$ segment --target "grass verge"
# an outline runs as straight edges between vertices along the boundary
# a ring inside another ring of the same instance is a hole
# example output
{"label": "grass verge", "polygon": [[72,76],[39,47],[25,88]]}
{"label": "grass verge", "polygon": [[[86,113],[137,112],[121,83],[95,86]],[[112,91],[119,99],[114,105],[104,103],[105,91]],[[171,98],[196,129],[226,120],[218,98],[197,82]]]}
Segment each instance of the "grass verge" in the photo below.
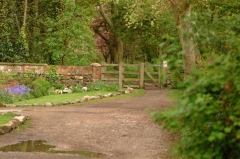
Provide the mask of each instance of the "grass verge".
{"label": "grass verge", "polygon": [[[92,96],[98,94],[108,94],[113,92],[101,91],[88,91],[86,92],[79,93],[63,94],[58,94],[45,96],[33,99],[26,100],[13,103],[14,104],[29,104],[38,103],[43,104],[47,102],[56,103],[58,103],[68,101],[72,101],[78,99],[80,99],[87,95],[90,96]],[[136,89],[133,93],[120,95],[121,96],[115,96],[115,97],[100,99],[103,100],[111,100],[125,98],[139,96],[144,95],[146,91],[142,89]],[[92,100],[94,101],[88,101],[88,103],[91,102],[97,102],[97,100]],[[76,104],[79,105],[80,103]]]}
{"label": "grass verge", "polygon": [[14,114],[10,112],[8,113],[4,113],[0,114],[0,125],[3,125],[9,122],[14,116]]}
{"label": "grass verge", "polygon": [[95,91],[88,91],[86,92],[79,93],[63,94],[56,94],[52,95],[44,96],[37,98],[21,101],[15,102],[12,104],[29,104],[38,103],[43,104],[47,102],[58,103],[68,101],[77,100],[75,99],[80,99],[87,95],[90,96],[92,96],[98,94],[107,94],[111,92]]}

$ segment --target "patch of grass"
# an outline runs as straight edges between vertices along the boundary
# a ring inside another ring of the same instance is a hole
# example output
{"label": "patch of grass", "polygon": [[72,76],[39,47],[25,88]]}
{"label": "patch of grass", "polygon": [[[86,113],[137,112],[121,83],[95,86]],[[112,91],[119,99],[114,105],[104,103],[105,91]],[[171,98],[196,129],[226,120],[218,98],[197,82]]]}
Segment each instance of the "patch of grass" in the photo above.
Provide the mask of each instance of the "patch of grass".
{"label": "patch of grass", "polygon": [[17,131],[25,129],[28,127],[29,127],[30,123],[31,123],[29,119],[25,121],[25,122],[15,129],[12,131]]}
{"label": "patch of grass", "polygon": [[181,98],[181,96],[183,92],[183,90],[172,90],[167,96],[170,98],[176,100],[174,101],[179,101]]}
{"label": "patch of grass", "polygon": [[16,102],[13,104],[29,104],[38,103],[43,104],[47,102],[51,102],[58,103],[68,101],[77,100],[75,99],[80,99],[87,95],[89,96],[93,96],[97,94],[107,94],[112,92],[102,91],[87,91],[85,92],[78,93],[64,94],[56,94],[52,95],[44,96],[37,98],[27,100],[23,101]]}
{"label": "patch of grass", "polygon": [[3,125],[9,122],[14,116],[14,114],[9,112],[10,113],[4,113],[0,114],[0,125]]}

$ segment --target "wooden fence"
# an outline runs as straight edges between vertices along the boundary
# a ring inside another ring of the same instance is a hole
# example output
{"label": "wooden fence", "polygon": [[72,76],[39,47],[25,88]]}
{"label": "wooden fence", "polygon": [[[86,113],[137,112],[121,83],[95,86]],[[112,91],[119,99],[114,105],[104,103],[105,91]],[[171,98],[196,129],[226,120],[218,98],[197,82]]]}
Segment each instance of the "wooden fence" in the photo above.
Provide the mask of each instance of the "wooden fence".
{"label": "wooden fence", "polygon": [[165,76],[168,68],[160,64],[147,64],[143,63],[137,64],[126,64],[122,62],[118,64],[110,64],[102,63],[101,66],[101,81],[112,82],[118,82],[119,86],[119,89],[126,88],[126,87],[139,88],[144,88],[145,86],[145,82],[151,82],[157,86],[162,87]]}

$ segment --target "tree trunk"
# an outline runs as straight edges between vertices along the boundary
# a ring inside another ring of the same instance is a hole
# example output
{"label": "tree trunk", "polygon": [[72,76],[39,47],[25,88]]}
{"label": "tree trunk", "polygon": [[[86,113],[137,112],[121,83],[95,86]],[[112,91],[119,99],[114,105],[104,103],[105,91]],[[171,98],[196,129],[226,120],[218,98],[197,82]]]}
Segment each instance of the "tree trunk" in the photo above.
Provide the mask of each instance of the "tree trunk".
{"label": "tree trunk", "polygon": [[24,32],[26,35],[26,24],[27,14],[28,0],[25,0],[24,12],[23,23]]}
{"label": "tree trunk", "polygon": [[[108,24],[110,32],[110,36],[108,40],[107,38],[107,42],[109,49],[109,53],[111,61],[109,62],[118,64],[118,63],[123,61],[123,55],[124,49],[122,40],[119,39],[117,34],[114,31],[114,25],[112,19],[109,17],[107,15],[104,11],[104,8],[101,4],[100,7],[100,13],[107,24]],[[118,14],[118,10],[117,9],[112,2],[111,7],[111,14]]]}
{"label": "tree trunk", "polygon": [[191,11],[191,6],[189,2],[186,1],[188,0],[171,0],[171,6],[174,12],[177,26],[178,24],[180,42],[181,42],[182,49],[184,52],[183,58],[184,62],[184,67],[185,75],[190,75],[193,68],[196,68],[196,60],[197,50],[194,44],[194,42],[192,38],[191,39],[190,34],[192,30],[191,24],[185,21],[187,15],[189,15]]}
{"label": "tree trunk", "polygon": [[114,63],[118,64],[118,63],[123,61],[123,42],[121,40],[120,41],[116,35],[112,35],[112,37],[110,41],[109,48],[109,50],[111,58],[111,62]]}

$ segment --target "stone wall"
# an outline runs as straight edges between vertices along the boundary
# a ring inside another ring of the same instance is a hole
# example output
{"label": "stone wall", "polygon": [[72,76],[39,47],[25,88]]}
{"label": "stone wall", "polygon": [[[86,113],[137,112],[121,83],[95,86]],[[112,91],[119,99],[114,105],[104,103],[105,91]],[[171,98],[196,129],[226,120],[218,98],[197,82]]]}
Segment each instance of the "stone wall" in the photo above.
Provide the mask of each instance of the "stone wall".
{"label": "stone wall", "polygon": [[[56,70],[58,75],[60,75],[61,79],[61,83],[64,85],[69,86],[75,85],[79,83],[83,84],[84,86],[92,82],[96,82],[101,80],[101,65],[97,63],[94,63],[89,66],[56,66]],[[46,64],[40,64],[20,63],[0,63],[0,72],[4,72],[11,73],[16,72],[21,73],[25,73],[29,71],[41,75],[47,73],[49,69],[52,66],[50,66]]]}

